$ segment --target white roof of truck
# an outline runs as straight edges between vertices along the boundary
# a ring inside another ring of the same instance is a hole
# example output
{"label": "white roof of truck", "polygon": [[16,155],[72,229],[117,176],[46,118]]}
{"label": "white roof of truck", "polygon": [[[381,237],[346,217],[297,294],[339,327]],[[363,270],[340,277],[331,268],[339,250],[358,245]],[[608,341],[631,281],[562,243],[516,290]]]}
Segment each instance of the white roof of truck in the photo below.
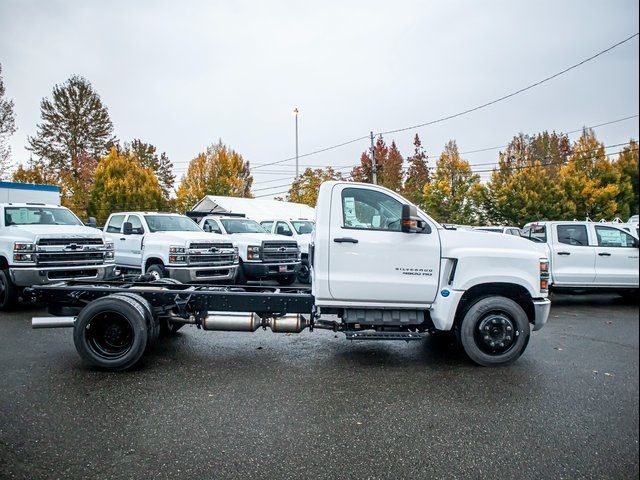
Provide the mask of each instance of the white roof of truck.
{"label": "white roof of truck", "polygon": [[248,218],[260,221],[265,219],[282,218],[294,219],[298,218],[311,219],[315,219],[315,209],[307,205],[291,202],[263,199],[257,199],[223,196],[207,195],[192,208],[192,211],[222,215],[227,214],[243,214]]}

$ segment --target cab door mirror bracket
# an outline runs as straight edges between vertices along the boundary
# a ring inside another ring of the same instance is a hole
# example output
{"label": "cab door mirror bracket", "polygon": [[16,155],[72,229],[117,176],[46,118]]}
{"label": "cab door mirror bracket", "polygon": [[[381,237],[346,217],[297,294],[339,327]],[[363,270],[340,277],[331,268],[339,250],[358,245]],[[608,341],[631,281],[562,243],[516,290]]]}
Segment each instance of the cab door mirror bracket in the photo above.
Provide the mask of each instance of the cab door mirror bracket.
{"label": "cab door mirror bracket", "polygon": [[431,233],[431,228],[427,223],[418,216],[416,205],[404,204],[402,207],[401,230],[405,233]]}

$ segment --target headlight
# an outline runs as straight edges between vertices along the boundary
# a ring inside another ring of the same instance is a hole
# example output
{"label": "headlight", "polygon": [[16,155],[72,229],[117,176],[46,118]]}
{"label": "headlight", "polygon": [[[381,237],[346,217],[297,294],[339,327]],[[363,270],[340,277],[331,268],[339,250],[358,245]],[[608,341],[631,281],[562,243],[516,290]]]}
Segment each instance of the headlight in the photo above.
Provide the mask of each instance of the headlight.
{"label": "headlight", "polygon": [[234,263],[238,263],[239,261],[239,251],[238,247],[233,247],[234,253]]}
{"label": "headlight", "polygon": [[113,250],[109,250],[105,252],[104,257],[105,260],[110,261],[114,260],[114,252]]}
{"label": "headlight", "polygon": [[186,252],[186,247],[182,246],[171,246],[169,249],[169,253],[172,254],[185,254]]}
{"label": "headlight", "polygon": [[13,257],[15,262],[34,262],[35,260],[35,254],[31,253],[14,253]]}
{"label": "headlight", "polygon": [[248,246],[247,249],[247,259],[250,260],[260,260],[261,256],[261,247],[259,246]]}
{"label": "headlight", "polygon": [[104,245],[106,250],[109,251],[114,251],[114,243],[111,241],[105,241]]}
{"label": "headlight", "polygon": [[35,244],[32,243],[14,242],[14,252],[34,252],[35,250]]}

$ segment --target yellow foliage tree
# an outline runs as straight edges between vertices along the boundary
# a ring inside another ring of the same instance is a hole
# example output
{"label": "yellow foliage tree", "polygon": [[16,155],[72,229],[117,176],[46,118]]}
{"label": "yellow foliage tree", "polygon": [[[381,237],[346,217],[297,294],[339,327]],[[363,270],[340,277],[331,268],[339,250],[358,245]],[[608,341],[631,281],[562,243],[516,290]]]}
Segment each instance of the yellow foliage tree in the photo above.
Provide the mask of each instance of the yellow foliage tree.
{"label": "yellow foliage tree", "polygon": [[312,207],[316,206],[317,199],[320,186],[323,182],[331,180],[341,180],[342,176],[331,167],[323,169],[315,169],[307,168],[293,183],[288,193],[287,200],[291,202],[302,203],[306,204]]}
{"label": "yellow foliage tree", "polygon": [[164,206],[163,192],[154,173],[151,169],[143,168],[133,155],[118,152],[116,148],[112,148],[109,154],[100,161],[97,167],[87,210],[88,214],[96,217],[99,224],[103,223],[112,212],[142,210],[153,211],[162,210]]}
{"label": "yellow foliage tree", "polygon": [[209,146],[204,153],[198,154],[190,163],[186,174],[177,190],[176,202],[179,210],[184,212],[188,210],[196,203],[206,195],[219,195],[241,197],[251,197],[251,189],[253,178],[250,173],[249,162],[244,160],[241,154],[226,146],[220,141],[216,144]]}

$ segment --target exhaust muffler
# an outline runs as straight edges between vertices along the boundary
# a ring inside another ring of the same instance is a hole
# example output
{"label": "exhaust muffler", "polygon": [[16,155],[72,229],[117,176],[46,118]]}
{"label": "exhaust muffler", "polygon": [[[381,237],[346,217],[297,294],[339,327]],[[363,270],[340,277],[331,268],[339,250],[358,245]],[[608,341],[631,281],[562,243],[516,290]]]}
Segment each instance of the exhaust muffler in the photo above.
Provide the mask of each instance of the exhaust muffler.
{"label": "exhaust muffler", "polygon": [[202,322],[202,326],[204,330],[227,331],[254,332],[261,327],[265,328],[268,327],[274,332],[279,333],[299,333],[309,326],[308,320],[300,314],[290,314],[277,317],[263,318],[255,313],[239,312],[209,312]]}

